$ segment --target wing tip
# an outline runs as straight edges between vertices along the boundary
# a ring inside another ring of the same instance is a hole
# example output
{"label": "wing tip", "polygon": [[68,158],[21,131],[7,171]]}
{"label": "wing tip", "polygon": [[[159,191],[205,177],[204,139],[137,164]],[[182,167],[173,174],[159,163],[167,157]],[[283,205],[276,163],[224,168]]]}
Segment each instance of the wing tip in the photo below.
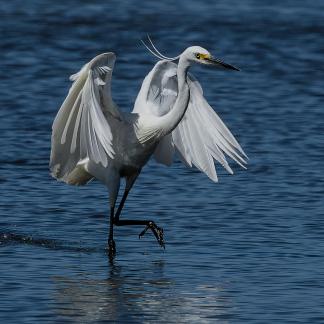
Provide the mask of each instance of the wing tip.
{"label": "wing tip", "polygon": [[111,67],[113,68],[115,60],[116,60],[116,54],[113,52],[104,52],[106,53],[102,53],[94,57],[88,64],[90,69],[93,69],[97,63],[101,60],[106,58],[114,60],[111,63]]}

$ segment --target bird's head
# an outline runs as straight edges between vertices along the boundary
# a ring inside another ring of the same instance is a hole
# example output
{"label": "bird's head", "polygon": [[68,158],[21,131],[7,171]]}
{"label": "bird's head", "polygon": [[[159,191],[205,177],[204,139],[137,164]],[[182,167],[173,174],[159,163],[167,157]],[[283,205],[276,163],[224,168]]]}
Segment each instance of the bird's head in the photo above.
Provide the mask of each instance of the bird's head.
{"label": "bird's head", "polygon": [[156,48],[151,39],[147,34],[148,41],[152,47],[152,49],[142,40],[143,45],[155,56],[163,60],[174,61],[178,59],[188,62],[190,66],[190,64],[195,63],[207,65],[215,67],[221,69],[227,69],[239,71],[237,67],[224,62],[221,60],[212,56],[207,50],[199,46],[192,46],[187,48],[181,55],[174,57],[168,57],[164,55]]}
{"label": "bird's head", "polygon": [[226,63],[219,59],[214,57],[205,49],[199,46],[190,46],[179,56],[191,63],[195,63],[207,65],[215,67],[221,69],[229,69],[238,71],[240,70],[236,67],[227,63]]}

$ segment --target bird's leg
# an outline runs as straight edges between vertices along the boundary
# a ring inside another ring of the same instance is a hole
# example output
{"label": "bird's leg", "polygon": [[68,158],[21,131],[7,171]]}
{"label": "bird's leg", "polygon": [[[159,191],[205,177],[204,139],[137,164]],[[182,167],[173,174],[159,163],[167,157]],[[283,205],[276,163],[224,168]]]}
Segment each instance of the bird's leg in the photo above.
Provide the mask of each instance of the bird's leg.
{"label": "bird's leg", "polygon": [[109,230],[108,245],[108,249],[109,257],[113,257],[116,253],[116,247],[115,242],[113,238],[113,234],[114,216],[114,206],[110,208],[110,226]]}
{"label": "bird's leg", "polygon": [[163,229],[157,226],[153,221],[149,220],[121,220],[119,219],[121,212],[123,208],[128,195],[138,175],[138,174],[129,179],[128,177],[126,184],[125,190],[122,198],[114,218],[114,220],[113,224],[117,226],[136,225],[145,225],[145,229],[139,234],[139,238],[140,238],[145,234],[148,229],[151,229],[153,233],[161,247],[165,248],[165,246],[163,236]]}
{"label": "bird's leg", "polygon": [[109,196],[110,204],[110,223],[108,241],[108,250],[109,258],[111,259],[115,256],[116,252],[116,246],[115,242],[113,238],[114,216],[115,206],[118,194],[120,183],[120,179],[119,174],[115,174],[115,177],[111,179],[113,180],[111,182],[112,184],[110,188]]}
{"label": "bird's leg", "polygon": [[150,229],[153,233],[161,247],[165,248],[164,238],[163,233],[163,229],[157,226],[153,221],[149,220],[119,220],[119,219],[114,221],[114,225],[118,226],[135,225],[144,225],[146,226],[144,230],[139,234],[139,238],[140,238],[145,234],[148,229]]}
{"label": "bird's leg", "polygon": [[126,187],[123,195],[119,205],[116,213],[114,217],[114,222],[119,221],[119,217],[123,208],[129,192],[130,190],[131,189]]}

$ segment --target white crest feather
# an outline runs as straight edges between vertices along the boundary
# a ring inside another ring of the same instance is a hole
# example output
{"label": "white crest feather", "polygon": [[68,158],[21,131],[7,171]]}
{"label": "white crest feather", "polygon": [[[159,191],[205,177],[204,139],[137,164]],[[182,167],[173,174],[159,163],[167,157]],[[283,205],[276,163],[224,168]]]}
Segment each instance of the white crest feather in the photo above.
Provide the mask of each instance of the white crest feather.
{"label": "white crest feather", "polygon": [[149,50],[149,52],[158,58],[162,60],[166,60],[171,61],[177,60],[180,56],[181,55],[174,57],[168,57],[162,54],[156,47],[151,39],[149,35],[147,35],[148,40],[151,45],[153,49],[149,48],[149,47],[142,39],[141,41],[145,47]]}

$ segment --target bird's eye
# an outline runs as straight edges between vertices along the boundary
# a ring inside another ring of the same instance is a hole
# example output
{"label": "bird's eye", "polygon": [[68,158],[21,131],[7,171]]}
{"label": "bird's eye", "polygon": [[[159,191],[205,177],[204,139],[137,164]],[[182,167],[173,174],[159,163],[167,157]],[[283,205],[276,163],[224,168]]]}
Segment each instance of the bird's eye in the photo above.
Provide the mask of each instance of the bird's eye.
{"label": "bird's eye", "polygon": [[200,59],[200,54],[198,53],[195,55],[197,59]]}

